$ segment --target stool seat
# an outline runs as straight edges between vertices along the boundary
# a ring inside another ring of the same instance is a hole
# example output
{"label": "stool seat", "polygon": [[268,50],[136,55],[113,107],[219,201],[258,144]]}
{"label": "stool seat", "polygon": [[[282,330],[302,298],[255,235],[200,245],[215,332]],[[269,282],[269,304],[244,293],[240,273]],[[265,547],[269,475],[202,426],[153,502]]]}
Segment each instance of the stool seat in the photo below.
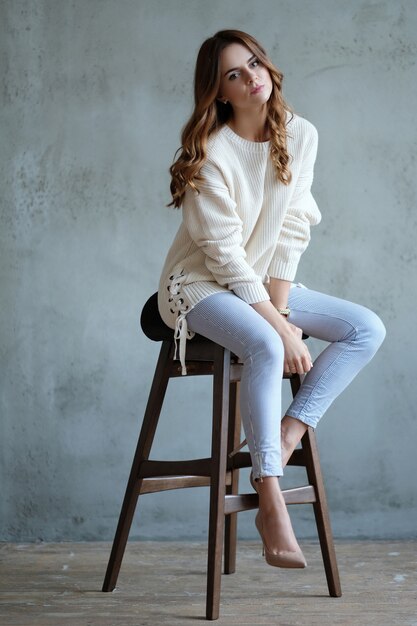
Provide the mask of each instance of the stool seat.
{"label": "stool seat", "polygon": [[[160,314],[158,306],[158,293],[156,292],[148,299],[143,308],[141,313],[140,322],[142,330],[147,337],[153,341],[159,342],[166,340],[173,340],[174,330],[165,324]],[[208,343],[212,343],[208,339],[196,333],[194,337],[188,341]]]}
{"label": "stool seat", "polygon": [[[166,340],[172,340],[174,331],[164,323],[160,314],[158,306],[158,293],[156,292],[147,300],[142,310],[140,320],[140,324],[143,332],[150,340],[158,342]],[[211,343],[210,340],[199,334],[195,333],[194,337],[187,341],[191,341],[194,343]],[[303,333],[302,339],[307,339],[309,336]]]}
{"label": "stool seat", "polygon": [[[250,452],[240,452],[241,419],[237,392],[241,377],[243,365],[231,351],[197,334],[188,343],[186,357],[187,376],[210,375],[213,381],[211,456],[207,458],[179,460],[156,460],[149,457],[170,378],[182,377],[182,369],[175,357],[174,331],[163,322],[158,309],[157,292],[146,301],[142,311],[140,321],[143,332],[150,340],[162,342],[161,348],[152,383],[108,564],[102,590],[108,592],[115,588],[134,514],[139,497],[147,494],[174,489],[208,486],[210,490],[210,505],[208,537],[206,618],[211,620],[219,618],[222,554],[224,549],[224,574],[231,574],[236,570],[237,513],[259,507],[258,493],[245,494],[239,493],[239,469],[252,466]],[[330,597],[340,597],[341,590],[338,570],[314,430],[309,426],[301,441],[301,448],[295,449],[287,465],[305,467],[309,484],[282,491],[286,504],[312,504],[314,512]],[[294,397],[300,387],[301,381],[299,374],[287,374]]]}

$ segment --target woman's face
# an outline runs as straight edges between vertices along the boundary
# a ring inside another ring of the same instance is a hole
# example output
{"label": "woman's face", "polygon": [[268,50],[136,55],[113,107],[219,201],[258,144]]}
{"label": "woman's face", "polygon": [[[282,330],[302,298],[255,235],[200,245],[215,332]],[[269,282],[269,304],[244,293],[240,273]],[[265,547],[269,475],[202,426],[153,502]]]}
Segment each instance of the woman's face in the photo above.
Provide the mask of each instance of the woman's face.
{"label": "woman's face", "polygon": [[[218,99],[222,101],[226,100],[232,105],[233,109],[254,107],[258,107],[267,102],[272,92],[272,81],[268,69],[262,65],[255,55],[245,46],[239,43],[232,43],[222,50],[220,57],[221,79],[218,96]],[[260,87],[258,91],[254,91],[256,87]]]}

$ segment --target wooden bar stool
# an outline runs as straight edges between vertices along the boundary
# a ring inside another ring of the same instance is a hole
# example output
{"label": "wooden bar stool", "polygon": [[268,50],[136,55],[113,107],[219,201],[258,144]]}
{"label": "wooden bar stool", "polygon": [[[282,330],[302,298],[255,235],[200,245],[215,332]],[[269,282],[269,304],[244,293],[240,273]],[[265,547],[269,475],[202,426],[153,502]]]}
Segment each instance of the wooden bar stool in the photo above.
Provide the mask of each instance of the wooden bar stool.
{"label": "wooden bar stool", "polygon": [[[242,365],[230,351],[199,335],[187,341],[186,362],[188,376],[213,375],[213,408],[211,458],[176,461],[152,460],[149,456],[169,379],[181,376],[180,361],[173,360],[174,348],[173,331],[164,324],[159,314],[156,293],[144,305],[141,317],[141,327],[149,338],[162,343],[117,528],[102,590],[108,592],[115,588],[137,501],[140,495],[167,490],[200,486],[210,486],[210,499],[206,612],[206,619],[219,619],[222,554],[224,545],[224,574],[235,572],[237,535],[237,512],[258,508],[258,494],[238,494],[239,469],[252,466],[249,452],[230,453],[238,447],[241,429],[237,398],[237,386],[240,380]],[[284,490],[285,503],[290,504],[309,503],[313,505],[330,597],[340,597],[341,591],[338,570],[314,430],[309,427],[302,439],[301,448],[294,451],[288,465],[305,467],[309,485]],[[289,375],[293,395],[297,394],[300,384],[299,375]]]}

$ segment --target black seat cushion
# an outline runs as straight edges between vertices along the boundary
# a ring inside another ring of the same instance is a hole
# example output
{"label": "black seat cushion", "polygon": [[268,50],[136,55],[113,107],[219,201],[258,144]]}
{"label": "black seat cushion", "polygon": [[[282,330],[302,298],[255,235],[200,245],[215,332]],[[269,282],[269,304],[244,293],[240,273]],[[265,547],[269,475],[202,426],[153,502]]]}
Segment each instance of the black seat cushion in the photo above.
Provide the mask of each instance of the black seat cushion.
{"label": "black seat cushion", "polygon": [[[150,339],[154,341],[173,340],[174,330],[167,326],[163,321],[160,315],[158,307],[158,294],[156,292],[148,299],[143,308],[140,319],[141,327],[145,335]],[[209,341],[209,340],[196,333],[192,341]],[[308,335],[303,334],[303,339],[309,338]]]}
{"label": "black seat cushion", "polygon": [[146,302],[142,310],[140,321],[142,330],[148,338],[154,341],[172,340],[174,331],[164,323],[160,315],[158,307],[158,293],[156,292]]}
{"label": "black seat cushion", "polygon": [[[156,341],[173,340],[174,334],[174,330],[167,326],[163,321],[160,315],[158,307],[158,295],[156,291],[146,302],[142,310],[140,321],[143,332],[151,340]],[[194,337],[191,341],[196,342],[194,341],[210,342],[207,338],[201,336],[196,333]]]}

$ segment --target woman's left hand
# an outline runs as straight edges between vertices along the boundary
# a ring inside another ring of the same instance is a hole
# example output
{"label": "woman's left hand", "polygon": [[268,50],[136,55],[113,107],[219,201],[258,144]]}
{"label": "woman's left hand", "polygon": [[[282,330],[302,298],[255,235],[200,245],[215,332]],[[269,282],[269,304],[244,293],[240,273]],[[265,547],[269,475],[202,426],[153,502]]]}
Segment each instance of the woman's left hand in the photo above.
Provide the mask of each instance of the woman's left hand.
{"label": "woman's left hand", "polygon": [[302,339],[302,335],[303,333],[302,329],[301,329],[289,322],[288,321],[288,325],[290,328],[291,332],[292,332],[298,337],[301,339]]}
{"label": "woman's left hand", "polygon": [[[301,339],[302,339],[303,332],[302,329],[289,322],[287,322],[291,332],[297,337]],[[285,370],[285,373],[289,374],[292,372]]]}

